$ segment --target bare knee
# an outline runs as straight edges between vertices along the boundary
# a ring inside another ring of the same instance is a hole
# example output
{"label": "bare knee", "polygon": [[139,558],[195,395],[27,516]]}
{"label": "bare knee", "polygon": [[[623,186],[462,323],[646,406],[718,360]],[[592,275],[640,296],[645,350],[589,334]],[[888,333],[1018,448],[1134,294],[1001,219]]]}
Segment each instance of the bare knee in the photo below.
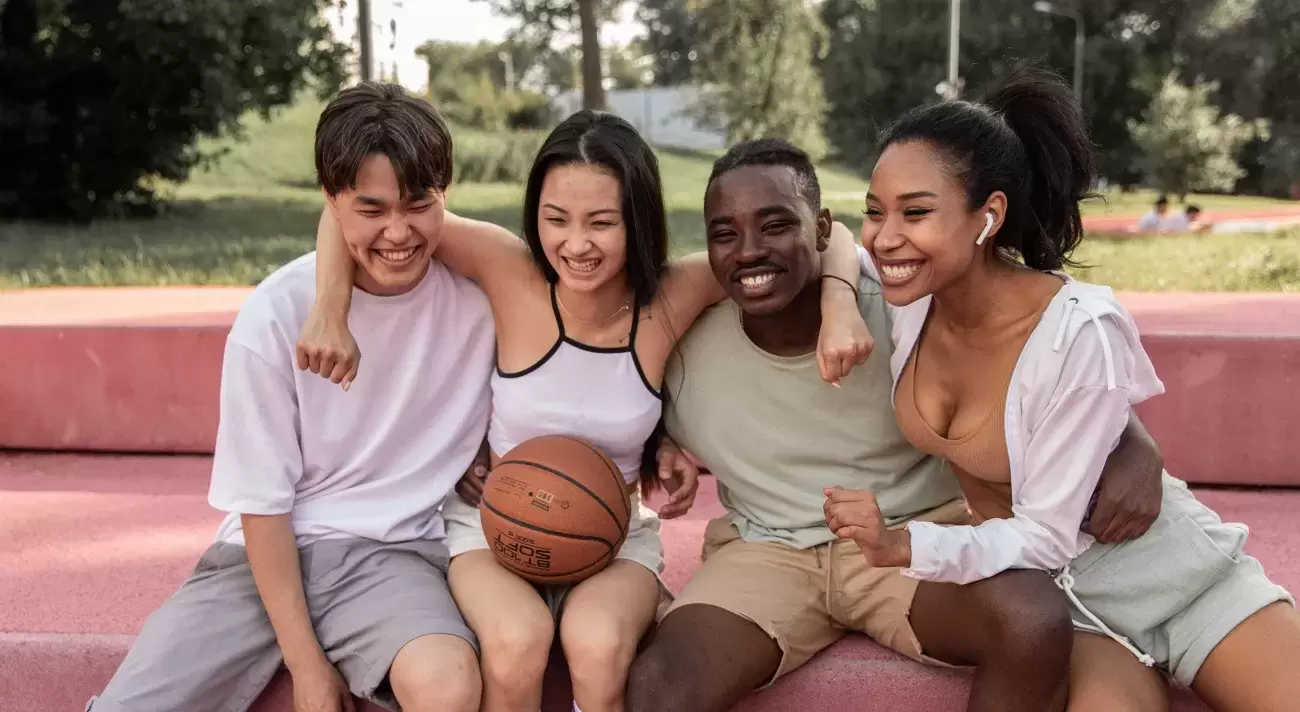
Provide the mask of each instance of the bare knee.
{"label": "bare knee", "polygon": [[653,644],[633,660],[629,673],[626,696],[627,712],[691,712],[693,701],[697,699],[696,691],[691,683],[694,679],[689,670],[683,669],[682,658],[674,654],[665,646]]}
{"label": "bare knee", "polygon": [[524,689],[539,686],[544,675],[554,637],[554,624],[550,618],[539,615],[523,617],[501,617],[481,631],[476,631],[482,648],[482,663],[484,680],[498,690]]}
{"label": "bare knee", "polygon": [[977,592],[985,633],[980,663],[1010,664],[1016,669],[1032,674],[1050,674],[1064,680],[1067,673],[1073,638],[1073,627],[1065,598],[1046,574],[1034,571],[1009,571],[977,584],[983,588]]}
{"label": "bare knee", "polygon": [[405,712],[477,712],[481,696],[481,678],[476,654],[471,645],[463,639],[452,635],[427,635],[413,640],[401,649],[393,663],[389,678],[395,696]]}
{"label": "bare knee", "polygon": [[575,622],[566,618],[561,627],[561,644],[573,678],[577,682],[596,688],[611,688],[612,693],[624,689],[628,668],[636,652],[640,633],[627,623],[609,615],[586,616]]}
{"label": "bare knee", "polygon": [[688,605],[670,612],[657,628],[650,643],[632,663],[627,684],[626,703],[628,712],[719,712],[730,709],[754,689],[773,676],[781,662],[781,651],[776,642],[759,626],[726,610],[709,605]]}

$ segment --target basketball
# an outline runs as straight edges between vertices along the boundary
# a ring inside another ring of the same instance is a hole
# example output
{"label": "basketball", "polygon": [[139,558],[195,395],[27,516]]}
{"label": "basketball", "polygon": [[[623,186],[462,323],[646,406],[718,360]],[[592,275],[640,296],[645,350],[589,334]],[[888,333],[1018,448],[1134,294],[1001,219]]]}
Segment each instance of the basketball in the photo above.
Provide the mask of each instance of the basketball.
{"label": "basketball", "polygon": [[576,438],[549,434],[525,441],[504,454],[485,482],[479,507],[485,536],[501,565],[533,583],[575,583],[596,574],[611,562],[625,540],[630,517],[629,502],[622,473],[614,463],[595,446]]}

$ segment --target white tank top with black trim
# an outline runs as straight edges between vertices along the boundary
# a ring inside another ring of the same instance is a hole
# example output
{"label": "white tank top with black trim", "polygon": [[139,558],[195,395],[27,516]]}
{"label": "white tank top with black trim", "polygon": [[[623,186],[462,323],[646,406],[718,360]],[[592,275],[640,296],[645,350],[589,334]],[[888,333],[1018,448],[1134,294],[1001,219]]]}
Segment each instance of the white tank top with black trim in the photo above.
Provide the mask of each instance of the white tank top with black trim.
{"label": "white tank top with black trim", "polygon": [[639,306],[634,309],[627,347],[600,347],[584,344],[566,336],[553,284],[550,297],[559,335],[554,345],[537,363],[520,371],[505,374],[498,366],[492,376],[492,411],[488,434],[490,449],[499,457],[523,441],[545,435],[566,435],[581,438],[601,448],[618,466],[628,484],[638,480],[645,443],[660,420],[663,403],[661,393],[650,386],[635,352]]}

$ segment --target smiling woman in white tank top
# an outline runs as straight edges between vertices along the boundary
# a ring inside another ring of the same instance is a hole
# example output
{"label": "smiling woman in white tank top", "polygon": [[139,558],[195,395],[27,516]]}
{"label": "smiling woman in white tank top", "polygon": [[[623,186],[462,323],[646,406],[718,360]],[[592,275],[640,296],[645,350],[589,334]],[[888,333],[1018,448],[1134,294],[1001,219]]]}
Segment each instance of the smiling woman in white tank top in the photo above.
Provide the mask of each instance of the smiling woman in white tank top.
{"label": "smiling woman in white tank top", "polygon": [[[618,464],[627,483],[633,518],[624,544],[609,567],[575,586],[534,586],[499,565],[487,544],[476,507],[454,496],[444,504],[453,595],[482,646],[483,711],[535,712],[540,708],[543,672],[557,632],[570,666],[576,705],[586,712],[621,711],[628,668],[662,598],[663,551],[656,514],[642,505],[635,484],[640,474],[646,486],[656,481],[653,473],[640,473],[643,450],[661,416],[659,392],[666,362],[680,335],[704,309],[725,297],[702,251],[669,263],[662,191],[656,157],[629,123],[612,115],[583,110],[560,124],[545,141],[531,171],[525,193],[523,241],[500,227],[447,214],[447,222],[431,241],[436,259],[479,284],[493,309],[498,347],[489,440],[493,462],[516,444],[544,434],[572,435],[594,442]],[[318,236],[318,298],[302,338],[311,348],[344,355],[343,364],[325,364],[320,372],[346,382],[357,356],[346,325],[353,263],[332,216],[324,214]],[[833,382],[866,357],[870,341],[850,288],[824,289],[822,343],[823,376]],[[856,283],[858,267],[852,235],[840,225],[824,260],[824,273]],[[678,490],[687,505],[695,493],[693,480]],[[401,261],[410,255],[395,253],[371,257]],[[430,373],[430,379],[454,378],[456,374]]]}

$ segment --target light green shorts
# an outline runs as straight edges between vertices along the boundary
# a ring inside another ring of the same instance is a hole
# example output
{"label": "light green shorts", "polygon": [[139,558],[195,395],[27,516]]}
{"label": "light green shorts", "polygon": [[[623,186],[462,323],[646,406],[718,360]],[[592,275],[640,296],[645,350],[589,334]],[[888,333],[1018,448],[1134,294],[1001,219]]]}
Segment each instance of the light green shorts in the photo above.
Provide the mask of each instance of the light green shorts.
{"label": "light green shorts", "polygon": [[[1117,544],[1095,544],[1067,567],[1073,581],[1071,588],[1079,603],[1116,633],[1154,659],[1155,665],[1173,676],[1180,683],[1189,687],[1211,651],[1239,624],[1269,604],[1283,600],[1294,606],[1294,599],[1286,590],[1270,581],[1257,560],[1243,552],[1249,529],[1243,524],[1223,522],[1217,514],[1196,500],[1184,482],[1165,474],[1162,511],[1150,530],[1139,538]],[[1072,601],[1071,616],[1079,628],[1095,627],[1090,618]]]}

